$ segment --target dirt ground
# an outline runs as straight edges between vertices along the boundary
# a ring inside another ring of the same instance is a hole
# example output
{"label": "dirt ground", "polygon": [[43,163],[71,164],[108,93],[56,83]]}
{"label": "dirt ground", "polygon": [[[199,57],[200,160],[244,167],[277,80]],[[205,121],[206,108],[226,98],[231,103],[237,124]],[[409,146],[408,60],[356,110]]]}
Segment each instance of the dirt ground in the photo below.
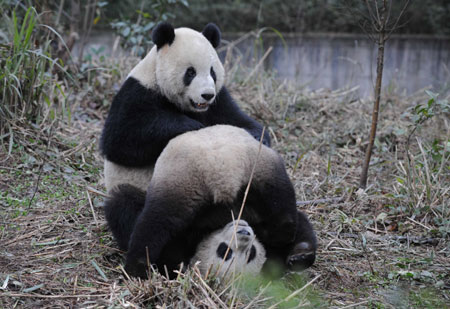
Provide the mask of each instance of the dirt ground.
{"label": "dirt ground", "polygon": [[[406,308],[449,308],[450,298],[449,197],[450,193],[449,144],[450,130],[448,114],[437,114],[412,134],[409,145],[406,140],[414,127],[414,106],[429,101],[423,90],[409,96],[386,92],[382,105],[378,134],[369,174],[368,188],[364,191],[357,189],[370,122],[371,102],[357,97],[355,89],[309,92],[261,75],[245,83],[237,81],[231,84],[231,92],[247,111],[267,125],[273,141],[273,148],[280,152],[296,190],[299,208],[308,214],[317,232],[319,248],[315,265],[302,273],[302,286],[294,288],[291,292],[307,287],[275,307]],[[98,152],[98,141],[107,108],[87,92],[77,104],[70,122],[56,122],[39,131],[29,127],[17,128],[16,140],[9,156],[7,146],[0,151],[0,308],[92,307],[213,308],[244,308],[267,307],[270,299],[259,286],[255,298],[238,296],[235,287],[221,288],[200,278],[193,271],[171,282],[156,273],[151,281],[124,280],[122,268],[123,258],[106,227],[102,208],[105,191],[102,182],[102,159]]]}

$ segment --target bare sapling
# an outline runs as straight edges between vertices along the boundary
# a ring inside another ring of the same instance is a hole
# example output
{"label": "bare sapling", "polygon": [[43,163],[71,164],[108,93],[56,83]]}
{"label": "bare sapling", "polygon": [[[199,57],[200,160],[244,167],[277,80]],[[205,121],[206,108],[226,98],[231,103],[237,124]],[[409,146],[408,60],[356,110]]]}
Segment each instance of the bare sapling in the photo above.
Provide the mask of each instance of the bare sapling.
{"label": "bare sapling", "polygon": [[[367,21],[361,25],[363,29],[373,41],[377,43],[378,50],[377,59],[376,80],[374,90],[374,101],[369,139],[365,154],[365,159],[363,163],[360,179],[359,188],[365,189],[367,186],[368,171],[374,143],[375,141],[379,114],[379,110],[381,95],[382,80],[384,61],[385,44],[394,30],[398,28],[398,24],[401,18],[409,4],[409,0],[405,1],[404,5],[400,12],[393,23],[390,22],[393,0],[373,0],[371,3],[369,0],[365,0],[365,1],[368,12]],[[366,28],[367,24],[369,24],[369,29]]]}

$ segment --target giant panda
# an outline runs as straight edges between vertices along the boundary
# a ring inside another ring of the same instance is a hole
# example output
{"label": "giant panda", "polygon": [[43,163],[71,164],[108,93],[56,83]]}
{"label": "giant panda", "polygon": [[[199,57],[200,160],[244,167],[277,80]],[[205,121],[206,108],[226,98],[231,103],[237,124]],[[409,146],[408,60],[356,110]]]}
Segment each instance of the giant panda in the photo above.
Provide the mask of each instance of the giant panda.
{"label": "giant panda", "polygon": [[[259,141],[262,131],[262,126],[240,110],[224,85],[224,69],[215,49],[220,44],[221,34],[217,26],[211,23],[206,26],[201,33],[188,28],[174,28],[169,24],[164,22],[157,25],[152,33],[152,39],[155,45],[146,56],[132,70],[114,98],[100,139],[100,149],[105,158],[104,166],[105,182],[108,193],[120,184],[130,184],[145,191],[151,179],[154,165],[161,152],[171,139],[183,133],[218,124],[227,124],[243,128]],[[269,135],[265,133],[263,139],[264,144],[270,145]]]}
{"label": "giant panda", "polygon": [[266,260],[266,256],[265,249],[256,237],[252,229],[245,220],[239,220],[228,223],[225,227],[214,232],[201,241],[197,247],[196,252],[189,265],[198,265],[199,270],[203,275],[210,274],[223,278],[233,277],[231,276],[242,273],[254,275],[260,272]]}
{"label": "giant panda", "polygon": [[181,262],[188,265],[199,243],[206,237],[224,226],[238,215],[255,162],[257,162],[241,219],[248,222],[265,249],[268,260],[277,261],[288,267],[308,267],[313,264],[317,245],[313,228],[304,214],[296,209],[296,202],[294,189],[285,170],[282,158],[272,149],[259,143],[247,130],[228,125],[217,125],[185,133],[172,139],[164,149],[156,162],[153,174],[146,192],[131,185],[122,185],[112,191],[112,195],[105,205],[107,222],[120,247],[127,252],[125,269],[133,276],[146,277],[147,259],[161,270],[177,270]]}

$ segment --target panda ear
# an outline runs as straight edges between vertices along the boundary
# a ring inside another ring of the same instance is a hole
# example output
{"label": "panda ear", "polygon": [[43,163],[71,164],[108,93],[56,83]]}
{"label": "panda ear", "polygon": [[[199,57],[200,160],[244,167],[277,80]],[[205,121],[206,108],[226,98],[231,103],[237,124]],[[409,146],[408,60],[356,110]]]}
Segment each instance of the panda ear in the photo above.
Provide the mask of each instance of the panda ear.
{"label": "panda ear", "polygon": [[161,22],[153,29],[152,34],[152,40],[156,45],[158,50],[166,44],[172,44],[175,38],[175,34],[174,29],[172,25],[166,22]]}
{"label": "panda ear", "polygon": [[208,23],[203,30],[202,33],[210,42],[214,48],[217,48],[219,46],[221,39],[221,33],[218,27],[213,23]]}

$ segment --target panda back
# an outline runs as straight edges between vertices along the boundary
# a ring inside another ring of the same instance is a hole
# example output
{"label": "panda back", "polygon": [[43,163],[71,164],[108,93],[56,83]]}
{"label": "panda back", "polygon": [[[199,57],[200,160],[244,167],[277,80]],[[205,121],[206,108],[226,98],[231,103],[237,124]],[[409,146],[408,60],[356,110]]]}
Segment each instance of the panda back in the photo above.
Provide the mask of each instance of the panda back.
{"label": "panda back", "polygon": [[[182,188],[191,192],[185,192],[188,197],[194,190],[196,194],[213,197],[215,202],[231,202],[237,194],[240,189],[248,183],[253,166],[258,156],[260,145],[246,130],[237,127],[226,125],[217,125],[185,133],[171,140],[161,154],[156,163],[152,183],[162,185],[166,188]],[[274,166],[283,164],[277,153],[268,147],[261,145],[261,150],[255,173],[255,179],[273,176]],[[191,188],[186,188],[188,183]]]}

